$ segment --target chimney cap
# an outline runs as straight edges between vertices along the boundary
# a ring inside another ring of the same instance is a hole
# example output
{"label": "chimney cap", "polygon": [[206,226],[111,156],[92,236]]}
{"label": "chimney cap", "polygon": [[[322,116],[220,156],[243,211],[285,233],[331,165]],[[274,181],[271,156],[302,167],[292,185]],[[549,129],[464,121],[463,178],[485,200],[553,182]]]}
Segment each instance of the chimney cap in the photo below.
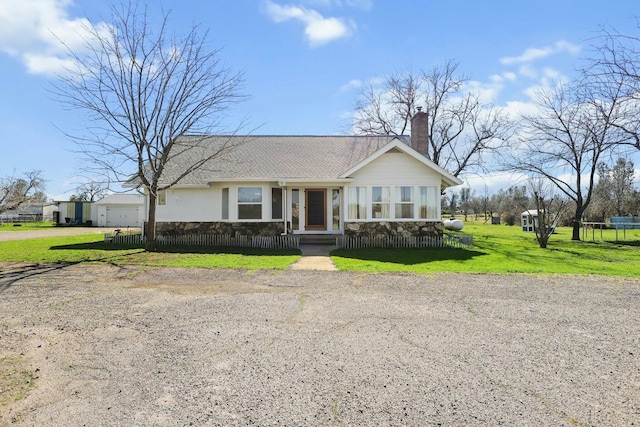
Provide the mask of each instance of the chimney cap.
{"label": "chimney cap", "polygon": [[422,110],[422,106],[418,106],[417,109],[418,112],[421,112]]}

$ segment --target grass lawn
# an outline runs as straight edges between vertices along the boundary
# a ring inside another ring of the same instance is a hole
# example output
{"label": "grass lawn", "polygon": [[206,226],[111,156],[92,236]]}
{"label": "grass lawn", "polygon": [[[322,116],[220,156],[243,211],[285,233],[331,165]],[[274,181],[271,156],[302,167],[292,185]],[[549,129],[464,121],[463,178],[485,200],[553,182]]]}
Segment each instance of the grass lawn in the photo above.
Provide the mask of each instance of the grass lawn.
{"label": "grass lawn", "polygon": [[37,230],[51,228],[55,226],[55,222],[29,222],[21,223],[8,222],[4,223],[0,223],[0,231],[14,231]]}
{"label": "grass lawn", "polygon": [[163,248],[159,252],[148,253],[138,247],[107,244],[103,242],[101,236],[94,234],[67,236],[0,242],[0,262],[74,263],[81,262],[108,263],[116,265],[137,265],[183,267],[226,268],[253,270],[258,269],[283,269],[300,258],[299,251],[281,251],[277,252],[247,248],[229,249],[189,248]]}
{"label": "grass lawn", "polygon": [[474,245],[470,250],[456,249],[366,249],[349,251],[339,250],[332,253],[332,259],[340,270],[413,272],[422,273],[451,272],[482,273],[585,274],[640,277],[640,230],[627,230],[626,241],[615,243],[615,230],[606,230],[603,237],[612,241],[600,241],[599,230],[596,231],[596,242],[591,241],[591,234],[583,241],[577,242],[571,241],[571,228],[561,228],[550,238],[547,249],[540,249],[533,233],[524,233],[519,226],[496,225],[468,222],[463,229],[464,233],[473,235]]}
{"label": "grass lawn", "polygon": [[[585,274],[640,277],[640,230],[627,230],[625,240],[615,244],[615,230],[596,231],[593,237],[590,233],[584,241],[571,241],[571,228],[559,228],[558,233],[551,236],[547,249],[539,249],[533,233],[525,233],[517,226],[495,225],[467,222],[463,231],[474,236],[474,246],[470,249],[383,249],[337,250],[332,253],[332,259],[340,270],[380,272],[405,272],[426,273],[449,272],[482,273]],[[0,242],[0,262],[40,262],[44,263],[85,262],[158,266],[247,269],[284,269],[300,258],[298,251],[272,251],[256,249],[214,249],[193,247],[189,248],[163,248],[156,252],[148,253],[137,247],[104,244],[98,234]]]}

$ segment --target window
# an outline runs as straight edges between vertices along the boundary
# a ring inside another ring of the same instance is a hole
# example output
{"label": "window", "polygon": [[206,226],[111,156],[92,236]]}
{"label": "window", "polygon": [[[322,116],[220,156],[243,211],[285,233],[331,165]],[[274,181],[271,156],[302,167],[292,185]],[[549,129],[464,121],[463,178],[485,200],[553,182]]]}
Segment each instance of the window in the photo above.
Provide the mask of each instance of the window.
{"label": "window", "polygon": [[400,186],[396,188],[395,218],[399,219],[406,218],[414,218],[414,208],[413,187],[409,186]]}
{"label": "window", "polygon": [[157,205],[166,205],[166,190],[160,190],[158,191],[157,192]]}
{"label": "window", "polygon": [[349,187],[348,196],[348,215],[349,219],[366,219],[367,217],[366,213],[367,209],[366,191],[366,187]]}
{"label": "window", "polygon": [[272,219],[283,219],[283,205],[282,192],[282,188],[272,188]]}
{"label": "window", "polygon": [[238,219],[262,219],[262,187],[238,187]]}
{"label": "window", "polygon": [[299,230],[300,215],[299,194],[299,189],[292,189],[291,205],[292,213],[292,230]]}
{"label": "window", "polygon": [[390,218],[390,208],[391,196],[390,187],[372,187],[372,218]]}
{"label": "window", "polygon": [[229,218],[229,188],[222,188],[222,219],[224,219],[228,220]]}
{"label": "window", "polygon": [[437,208],[437,187],[420,187],[420,197],[419,214],[419,218],[424,219],[438,219]]}
{"label": "window", "polygon": [[332,192],[332,230],[340,230],[340,191],[337,189],[333,189]]}

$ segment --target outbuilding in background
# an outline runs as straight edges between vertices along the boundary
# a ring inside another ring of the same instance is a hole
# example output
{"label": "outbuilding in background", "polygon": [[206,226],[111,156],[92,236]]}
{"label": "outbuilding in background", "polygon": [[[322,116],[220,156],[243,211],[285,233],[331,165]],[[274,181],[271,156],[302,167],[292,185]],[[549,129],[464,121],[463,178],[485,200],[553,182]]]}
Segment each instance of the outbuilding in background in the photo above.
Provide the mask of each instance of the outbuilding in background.
{"label": "outbuilding in background", "polygon": [[100,227],[142,227],[144,219],[144,196],[137,194],[112,194],[94,203],[94,223]]}

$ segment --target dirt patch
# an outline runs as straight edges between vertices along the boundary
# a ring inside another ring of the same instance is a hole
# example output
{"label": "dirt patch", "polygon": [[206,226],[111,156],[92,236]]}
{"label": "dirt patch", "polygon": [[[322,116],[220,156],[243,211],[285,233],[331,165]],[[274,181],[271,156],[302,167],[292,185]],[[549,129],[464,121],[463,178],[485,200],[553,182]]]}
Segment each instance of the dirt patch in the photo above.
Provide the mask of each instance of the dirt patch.
{"label": "dirt patch", "polygon": [[2,390],[13,389],[18,397],[0,405],[0,425],[335,425],[631,425],[639,423],[640,345],[640,280],[595,277],[443,274],[439,275],[373,274],[299,270],[250,272],[226,270],[124,267],[104,265],[60,265],[0,264],[0,354],[4,376]]}

